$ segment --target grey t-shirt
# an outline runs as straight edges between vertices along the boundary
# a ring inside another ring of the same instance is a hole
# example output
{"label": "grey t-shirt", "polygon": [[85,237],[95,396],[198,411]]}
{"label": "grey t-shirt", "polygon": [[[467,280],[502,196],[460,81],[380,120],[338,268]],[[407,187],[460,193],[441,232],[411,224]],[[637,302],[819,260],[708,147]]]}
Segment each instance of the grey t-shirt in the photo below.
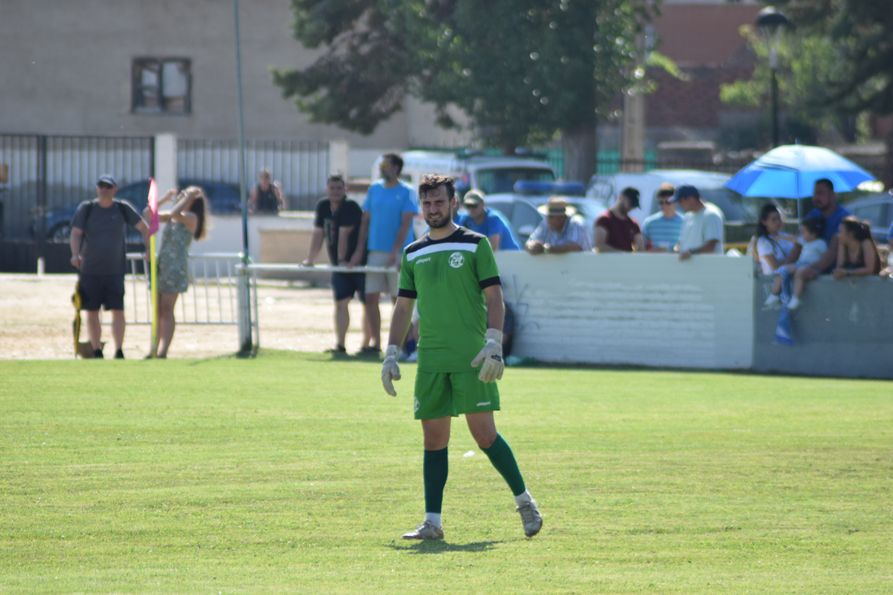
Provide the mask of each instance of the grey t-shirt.
{"label": "grey t-shirt", "polygon": [[[80,249],[83,259],[81,272],[87,274],[114,274],[121,275],[126,273],[125,236],[126,225],[136,226],[142,219],[133,206],[128,201],[118,200],[108,208],[99,205],[98,198],[80,203],[70,226],[84,230],[84,239]],[[86,215],[89,210],[89,219]]]}

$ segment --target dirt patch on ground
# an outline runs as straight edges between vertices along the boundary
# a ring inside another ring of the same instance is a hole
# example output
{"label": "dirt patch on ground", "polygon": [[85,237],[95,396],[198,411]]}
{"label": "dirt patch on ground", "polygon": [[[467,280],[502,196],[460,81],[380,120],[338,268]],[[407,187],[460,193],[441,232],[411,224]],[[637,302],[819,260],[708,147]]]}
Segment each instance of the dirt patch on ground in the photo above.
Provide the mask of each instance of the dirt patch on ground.
{"label": "dirt patch on ground", "polygon": [[[76,275],[22,275],[0,274],[0,346],[0,359],[73,359],[72,322],[74,312],[70,299],[76,280]],[[270,281],[260,283],[258,290],[258,311],[260,347],[303,351],[322,351],[334,345],[332,290],[307,285]],[[238,348],[238,331],[236,326],[178,324],[169,358],[203,358],[234,353]],[[145,324],[128,324],[124,345],[125,357],[132,359],[142,359],[149,352],[150,328]],[[350,307],[352,327],[347,340],[348,352],[358,351],[361,341],[360,326],[362,314],[362,306],[353,299]],[[110,315],[103,313],[103,340],[111,341]],[[384,307],[382,313],[385,338],[390,318],[390,307]],[[82,328],[81,339],[87,340],[86,328]]]}

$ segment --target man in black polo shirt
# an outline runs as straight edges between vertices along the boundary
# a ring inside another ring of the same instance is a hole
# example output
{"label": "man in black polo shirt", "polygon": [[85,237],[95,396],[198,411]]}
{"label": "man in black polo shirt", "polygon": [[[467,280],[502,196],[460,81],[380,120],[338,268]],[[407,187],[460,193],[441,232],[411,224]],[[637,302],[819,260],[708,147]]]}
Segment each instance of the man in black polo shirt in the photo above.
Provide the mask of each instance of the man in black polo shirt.
{"label": "man in black polo shirt", "polygon": [[148,226],[129,202],[115,199],[117,184],[112,176],[105,174],[98,179],[96,187],[97,197],[80,204],[72,220],[70,237],[71,263],[79,272],[79,288],[83,308],[87,313],[87,325],[90,341],[96,358],[102,358],[100,308],[104,307],[112,313],[112,331],[116,349],[115,359],[124,359],[122,348],[125,331],[124,301],[124,280],[126,268],[125,230],[127,226],[135,227],[143,236],[144,244],[148,246]]}
{"label": "man in black polo shirt", "polygon": [[[331,175],[327,181],[327,197],[320,200],[316,206],[314,228],[309,254],[302,264],[312,267],[325,238],[330,262],[334,265],[348,265],[357,248],[362,212],[360,205],[347,197],[345,181],[341,175]],[[365,273],[332,273],[332,284],[335,302],[336,346],[330,351],[335,354],[346,354],[345,341],[350,321],[348,303],[355,293],[363,303]]]}

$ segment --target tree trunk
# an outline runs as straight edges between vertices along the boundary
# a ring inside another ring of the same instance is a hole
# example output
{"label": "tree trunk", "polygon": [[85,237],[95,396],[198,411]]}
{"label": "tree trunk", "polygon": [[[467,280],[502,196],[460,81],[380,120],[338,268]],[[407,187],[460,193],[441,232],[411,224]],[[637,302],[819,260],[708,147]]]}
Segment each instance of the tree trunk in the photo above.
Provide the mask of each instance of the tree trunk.
{"label": "tree trunk", "polygon": [[596,125],[594,122],[587,125],[582,125],[572,129],[562,131],[562,148],[564,152],[564,179],[579,181],[588,184],[589,180],[596,170],[597,148]]}

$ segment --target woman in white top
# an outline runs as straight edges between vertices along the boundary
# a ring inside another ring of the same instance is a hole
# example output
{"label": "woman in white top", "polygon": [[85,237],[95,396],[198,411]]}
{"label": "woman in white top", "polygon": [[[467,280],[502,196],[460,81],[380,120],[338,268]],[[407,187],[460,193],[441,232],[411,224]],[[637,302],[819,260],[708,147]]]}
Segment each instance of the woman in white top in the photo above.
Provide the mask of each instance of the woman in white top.
{"label": "woman in white top", "polygon": [[776,204],[768,203],[762,208],[757,226],[756,237],[756,251],[763,275],[771,275],[781,266],[795,262],[799,256],[801,247],[794,237],[782,231],[784,223]]}

